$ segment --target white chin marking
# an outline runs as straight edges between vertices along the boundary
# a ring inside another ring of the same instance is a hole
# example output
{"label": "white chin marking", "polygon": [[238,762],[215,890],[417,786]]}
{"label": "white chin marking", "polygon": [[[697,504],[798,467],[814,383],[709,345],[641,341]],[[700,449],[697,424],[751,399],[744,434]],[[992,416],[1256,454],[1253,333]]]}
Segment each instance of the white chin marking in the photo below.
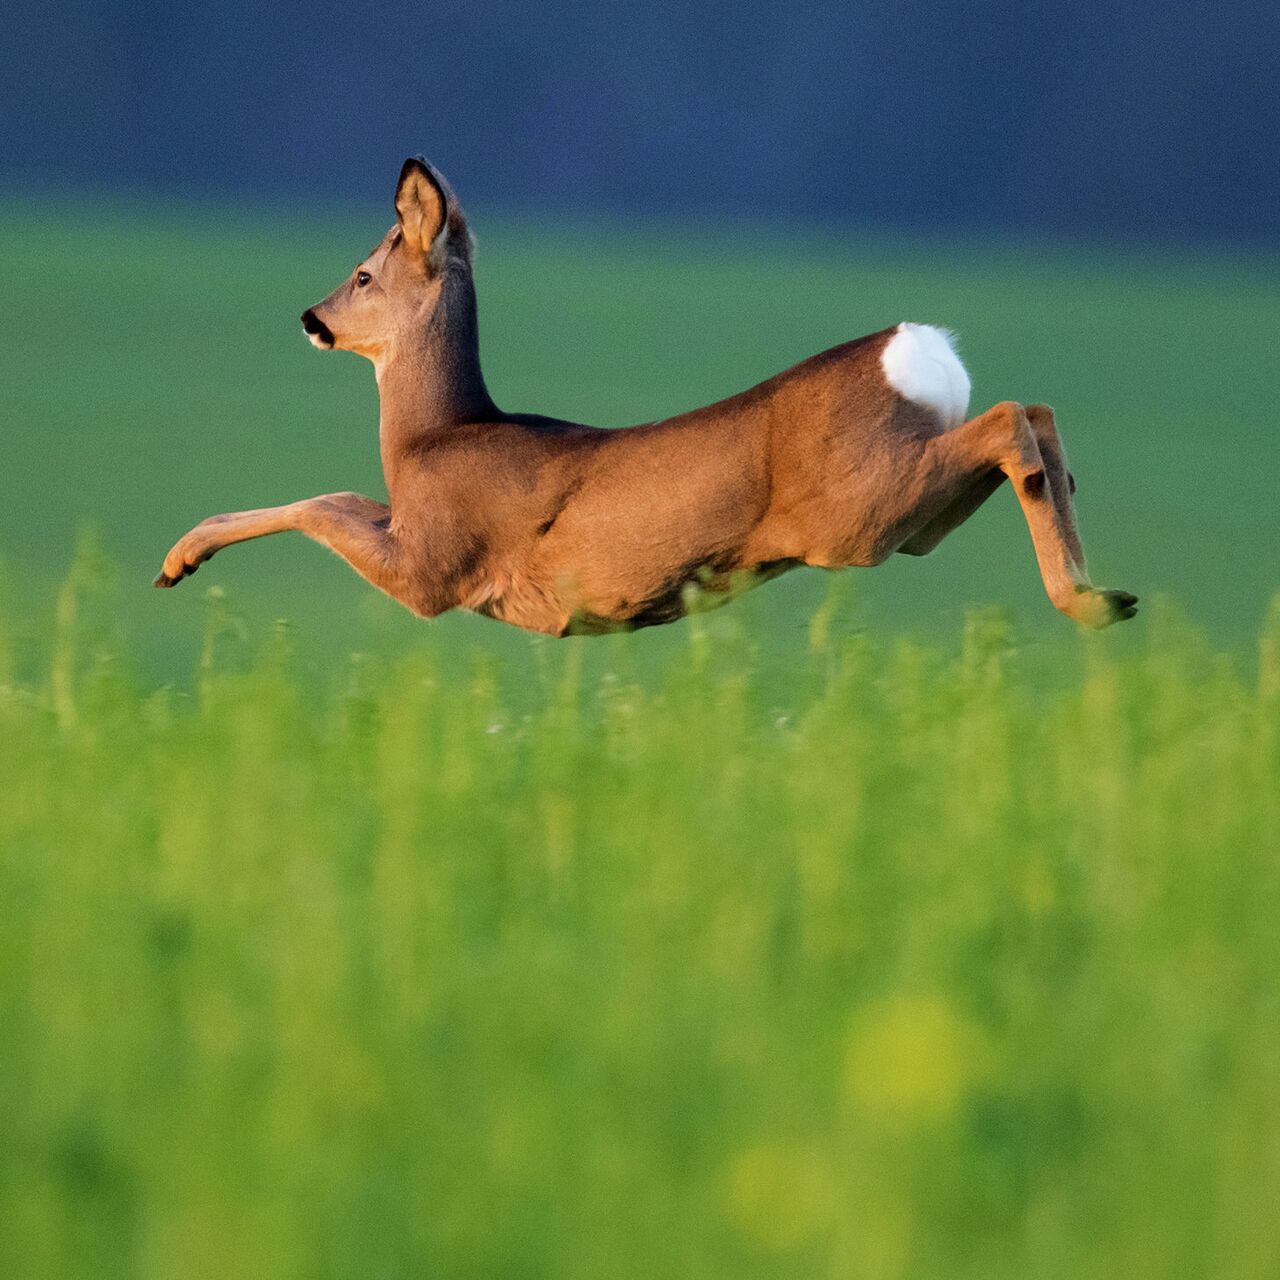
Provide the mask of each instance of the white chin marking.
{"label": "white chin marking", "polygon": [[324,341],[316,333],[308,333],[306,336],[311,344],[317,349],[327,351],[331,349],[331,344]]}
{"label": "white chin marking", "polygon": [[886,379],[901,396],[936,413],[947,429],[957,426],[966,418],[971,389],[970,380],[952,345],[952,334],[934,326],[903,322],[882,351],[881,362]]}

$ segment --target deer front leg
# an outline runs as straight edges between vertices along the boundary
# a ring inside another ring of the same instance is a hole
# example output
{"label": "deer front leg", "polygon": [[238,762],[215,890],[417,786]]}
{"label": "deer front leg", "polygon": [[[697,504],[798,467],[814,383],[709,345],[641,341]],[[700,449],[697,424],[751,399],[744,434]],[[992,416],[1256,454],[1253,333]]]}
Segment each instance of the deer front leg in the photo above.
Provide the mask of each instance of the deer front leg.
{"label": "deer front leg", "polygon": [[161,572],[154,581],[156,587],[171,587],[197,570],[198,566],[226,546],[280,532],[299,531],[342,556],[361,576],[389,594],[395,594],[399,579],[395,541],[389,533],[390,507],[356,493],[338,493],[312,498],[277,507],[217,515],[205,519],[178,541],[167,555]]}
{"label": "deer front leg", "polygon": [[1054,606],[1081,624],[1099,629],[1136,615],[1136,597],[1127,592],[1095,587],[1088,578],[1070,500],[1070,482],[1050,413],[1045,406],[1034,406],[1035,427],[1021,404],[1003,402],[957,428],[933,439],[929,445],[942,479],[947,483],[980,482],[993,466],[1010,479],[1029,528],[1046,592]]}

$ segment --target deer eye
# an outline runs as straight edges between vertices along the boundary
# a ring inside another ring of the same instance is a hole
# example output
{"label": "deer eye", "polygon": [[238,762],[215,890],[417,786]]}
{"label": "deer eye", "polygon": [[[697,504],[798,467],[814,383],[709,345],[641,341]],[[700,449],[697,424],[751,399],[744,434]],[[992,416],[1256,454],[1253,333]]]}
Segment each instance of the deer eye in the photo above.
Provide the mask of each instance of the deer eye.
{"label": "deer eye", "polygon": [[371,276],[369,272],[363,270],[356,273],[356,286],[362,288],[368,285],[371,281]]}

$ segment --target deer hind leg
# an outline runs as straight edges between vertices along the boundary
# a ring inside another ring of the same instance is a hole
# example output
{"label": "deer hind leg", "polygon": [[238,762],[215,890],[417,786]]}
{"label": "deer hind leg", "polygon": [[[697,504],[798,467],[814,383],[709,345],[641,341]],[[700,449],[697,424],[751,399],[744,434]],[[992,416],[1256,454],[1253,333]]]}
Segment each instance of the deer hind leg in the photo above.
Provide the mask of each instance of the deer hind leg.
{"label": "deer hind leg", "polygon": [[298,531],[338,553],[366,580],[393,595],[399,579],[395,542],[388,531],[390,509],[386,505],[355,493],[337,493],[308,499],[277,507],[217,515],[207,518],[182,537],[169,552],[153,585],[171,588],[225,546],[285,531]]}
{"label": "deer hind leg", "polygon": [[[1075,481],[1068,469],[1065,453],[1056,429],[1052,409],[1045,404],[1025,405],[1025,413],[1042,458],[1050,497],[1057,511],[1059,524],[1069,553],[1079,570],[1087,573],[1084,555],[1076,527],[1072,496],[1075,490]],[[903,554],[922,556],[929,554],[947,535],[973,515],[1006,480],[1005,473],[998,468],[993,469],[971,482],[962,493],[897,549]]]}
{"label": "deer hind leg", "polygon": [[1087,576],[1085,556],[1077,528],[1073,497],[1076,487],[1075,480],[1068,467],[1065,451],[1057,431],[1053,411],[1047,404],[1025,405],[1026,416],[1043,460],[1050,497],[1055,507],[1067,548],[1080,571]]}
{"label": "deer hind leg", "polygon": [[972,516],[1005,481],[1005,474],[994,467],[980,477],[970,482],[961,494],[901,545],[898,549],[903,554],[921,556],[929,554],[946,536]]}
{"label": "deer hind leg", "polygon": [[913,538],[914,542],[946,517],[953,516],[991,484],[992,468],[1011,481],[1029,529],[1046,592],[1055,607],[1081,624],[1099,629],[1136,614],[1136,597],[1126,592],[1094,587],[1088,577],[1070,499],[1070,479],[1051,414],[1046,406],[1033,406],[1031,413],[1015,402],[1003,402],[957,428],[930,441],[930,456],[940,483],[960,485],[962,495]]}

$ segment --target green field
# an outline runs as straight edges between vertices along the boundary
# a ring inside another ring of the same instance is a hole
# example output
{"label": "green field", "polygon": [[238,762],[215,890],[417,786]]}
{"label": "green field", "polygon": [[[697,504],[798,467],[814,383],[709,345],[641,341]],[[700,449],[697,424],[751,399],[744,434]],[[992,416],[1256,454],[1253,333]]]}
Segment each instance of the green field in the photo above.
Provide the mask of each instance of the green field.
{"label": "green field", "polygon": [[1097,577],[1147,600],[1140,619],[1097,636],[1079,633],[1045,603],[1016,504],[1005,491],[933,556],[854,575],[793,574],[714,614],[636,635],[554,643],[461,615],[418,623],[300,538],[229,549],[173,593],[147,587],[169,543],[202,515],[348,487],[379,494],[373,381],[364,363],[309,351],[295,321],[376,237],[380,223],[354,217],[23,206],[0,216],[0,257],[18,337],[0,349],[4,404],[0,692],[0,1277],[343,1278],[849,1277],[853,1280],[1271,1279],[1280,1263],[1280,636],[1275,262],[788,238],[771,229],[692,238],[671,227],[478,228],[485,365],[499,403],[614,424],[656,416],[729,393],[820,347],[907,317],[957,328],[980,402],[1011,396],[1054,403],[1080,483],[1081,523]]}

